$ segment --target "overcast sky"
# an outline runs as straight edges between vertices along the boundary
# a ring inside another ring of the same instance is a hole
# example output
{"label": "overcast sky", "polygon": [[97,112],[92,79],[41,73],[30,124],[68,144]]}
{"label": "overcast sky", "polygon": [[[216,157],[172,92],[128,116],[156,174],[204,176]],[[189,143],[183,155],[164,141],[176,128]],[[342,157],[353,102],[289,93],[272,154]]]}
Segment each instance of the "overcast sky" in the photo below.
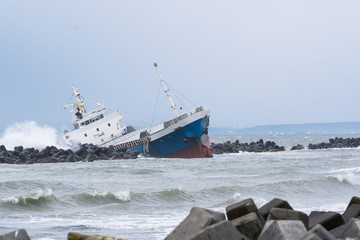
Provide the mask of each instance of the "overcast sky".
{"label": "overcast sky", "polygon": [[[0,0],[0,113],[0,133],[13,123],[32,120],[41,125],[48,125],[60,130],[71,127],[69,110],[63,110],[60,106],[73,102],[71,85],[75,84],[85,98],[100,102],[142,119],[152,120],[159,87],[159,79],[152,63],[157,62],[163,78],[183,95],[198,105],[203,105],[211,109],[211,126],[246,127],[271,124],[355,121],[360,121],[359,95],[360,85],[360,1],[356,0],[272,0],[232,0],[210,1],[176,0],[172,1],[148,0],[139,1],[44,0],[21,1],[17,0]],[[172,111],[162,90],[157,107],[155,121],[163,121],[172,117]],[[125,122],[136,126],[147,125],[126,115]],[[184,105],[174,97],[178,107]]]}

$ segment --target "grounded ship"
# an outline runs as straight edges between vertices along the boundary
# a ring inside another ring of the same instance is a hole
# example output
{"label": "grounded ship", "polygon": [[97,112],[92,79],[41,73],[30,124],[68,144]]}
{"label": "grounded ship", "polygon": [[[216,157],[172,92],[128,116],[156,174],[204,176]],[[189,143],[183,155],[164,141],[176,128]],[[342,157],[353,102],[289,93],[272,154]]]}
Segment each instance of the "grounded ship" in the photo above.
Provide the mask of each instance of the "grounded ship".
{"label": "grounded ship", "polygon": [[70,131],[64,131],[64,137],[67,142],[78,142],[82,144],[89,143],[100,146],[108,147],[112,145],[115,149],[122,148],[126,148],[132,151],[139,151],[141,154],[154,157],[177,158],[197,158],[212,157],[208,133],[210,111],[201,106],[190,112],[179,116],[165,84],[155,63],[154,65],[160,78],[162,84],[175,116],[175,118],[144,128],[137,130],[131,126],[127,126],[120,122],[122,115],[119,110],[107,115],[105,113],[107,107],[99,104],[98,109],[88,113],[85,109],[84,103],[78,90],[73,85],[73,91],[78,103],[62,106],[64,107],[71,106],[77,109],[76,118],[71,120],[74,129]]}

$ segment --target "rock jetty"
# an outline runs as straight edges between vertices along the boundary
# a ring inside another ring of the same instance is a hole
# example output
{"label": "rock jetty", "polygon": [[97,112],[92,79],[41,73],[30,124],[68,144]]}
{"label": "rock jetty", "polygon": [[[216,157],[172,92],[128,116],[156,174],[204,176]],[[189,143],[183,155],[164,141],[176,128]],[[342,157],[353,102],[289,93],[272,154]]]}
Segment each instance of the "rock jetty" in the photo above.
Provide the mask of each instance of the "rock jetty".
{"label": "rock jetty", "polygon": [[360,239],[360,197],[353,197],[345,210],[342,214],[336,212],[326,211],[313,211],[308,215],[303,212],[294,210],[288,202],[281,199],[275,198],[258,209],[251,198],[227,206],[224,213],[196,207],[192,208],[189,214],[164,240],[207,240],[211,239],[222,240],[256,240],[285,239],[313,240],[324,239],[330,240],[341,239]]}
{"label": "rock jetty", "polygon": [[303,145],[299,144],[298,144],[295,146],[291,147],[290,151],[291,149],[292,151],[295,150],[301,150],[305,148]]}
{"label": "rock jetty", "polygon": [[20,146],[15,147],[14,150],[7,150],[4,145],[0,145],[0,163],[13,164],[22,164],[45,163],[72,162],[76,162],[80,161],[91,162],[97,160],[124,159],[134,159],[138,157],[139,153],[138,151],[130,152],[126,148],[116,149],[112,146],[106,147],[99,147],[92,144],[83,144],[76,150],[66,149],[68,150],[59,149],[54,146],[48,146],[40,151],[36,149],[32,148],[24,148]]}
{"label": "rock jetty", "polygon": [[213,154],[233,153],[246,152],[272,152],[285,151],[285,147],[283,146],[279,146],[274,142],[270,141],[266,141],[265,144],[262,138],[256,142],[246,143],[240,143],[238,139],[236,141],[232,143],[228,141],[224,143],[211,143],[210,149]]}
{"label": "rock jetty", "polygon": [[316,144],[310,144],[308,145],[308,149],[319,149],[338,148],[356,148],[360,146],[360,138],[339,138],[337,137],[333,139],[329,139],[329,142],[326,143],[324,142]]}
{"label": "rock jetty", "polygon": [[[342,214],[330,211],[312,211],[309,215],[303,212],[294,210],[290,204],[285,200],[275,198],[259,208],[257,207],[252,198],[245,199],[241,201],[227,206],[224,213],[198,207],[193,207],[188,215],[171,233],[166,236],[165,240],[268,240],[276,239],[291,240],[311,240],[360,239],[360,198],[355,196],[350,201],[347,207]],[[68,240],[122,240],[122,238],[109,237],[97,235],[91,235],[70,232],[67,237]],[[24,229],[19,230],[0,235],[0,239],[27,240],[31,240]]]}

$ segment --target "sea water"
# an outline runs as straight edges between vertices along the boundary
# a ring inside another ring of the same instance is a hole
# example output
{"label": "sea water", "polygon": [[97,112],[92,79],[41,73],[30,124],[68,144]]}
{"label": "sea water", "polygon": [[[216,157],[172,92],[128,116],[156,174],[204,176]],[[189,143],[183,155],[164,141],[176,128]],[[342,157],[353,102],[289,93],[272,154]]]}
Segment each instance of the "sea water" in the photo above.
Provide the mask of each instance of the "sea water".
{"label": "sea water", "polygon": [[66,239],[68,232],[77,232],[89,234],[97,234],[129,239],[164,239],[188,214],[193,206],[224,212],[227,205],[252,197],[259,208],[275,197],[287,200],[294,209],[308,213],[315,210],[343,212],[352,196],[360,196],[360,149],[339,149],[290,151],[291,146],[298,144],[320,143],[336,136],[314,135],[298,136],[268,135],[266,136],[210,136],[212,142],[238,141],[243,142],[256,141],[260,139],[273,141],[288,148],[285,152],[267,153],[243,153],[216,155],[209,159],[171,159],[142,157],[130,160],[112,160],[89,162],[19,165],[10,165],[4,164],[0,166],[0,233],[4,233],[24,227],[32,239]]}

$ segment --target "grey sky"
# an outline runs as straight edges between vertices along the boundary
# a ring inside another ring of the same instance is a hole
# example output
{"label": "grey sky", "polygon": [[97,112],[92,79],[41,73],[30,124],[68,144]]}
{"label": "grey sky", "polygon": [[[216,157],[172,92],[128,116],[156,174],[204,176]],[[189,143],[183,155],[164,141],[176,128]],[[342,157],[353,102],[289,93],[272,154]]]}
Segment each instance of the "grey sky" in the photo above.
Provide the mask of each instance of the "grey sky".
{"label": "grey sky", "polygon": [[[12,123],[31,120],[60,129],[70,128],[70,112],[60,107],[68,103],[71,96],[71,84],[75,85],[84,96],[150,121],[153,115],[159,84],[159,80],[152,62],[157,62],[164,79],[174,86],[177,90],[197,104],[206,106],[212,110],[211,126],[245,127],[268,124],[353,121],[359,121],[358,95],[360,87],[360,5],[360,1],[316,0],[282,1],[149,1],[99,1],[71,0],[38,1],[0,0],[0,54],[1,108],[0,133]],[[161,90],[155,121],[162,121],[172,117],[172,112]],[[127,117],[125,123],[137,125],[146,124]]]}

